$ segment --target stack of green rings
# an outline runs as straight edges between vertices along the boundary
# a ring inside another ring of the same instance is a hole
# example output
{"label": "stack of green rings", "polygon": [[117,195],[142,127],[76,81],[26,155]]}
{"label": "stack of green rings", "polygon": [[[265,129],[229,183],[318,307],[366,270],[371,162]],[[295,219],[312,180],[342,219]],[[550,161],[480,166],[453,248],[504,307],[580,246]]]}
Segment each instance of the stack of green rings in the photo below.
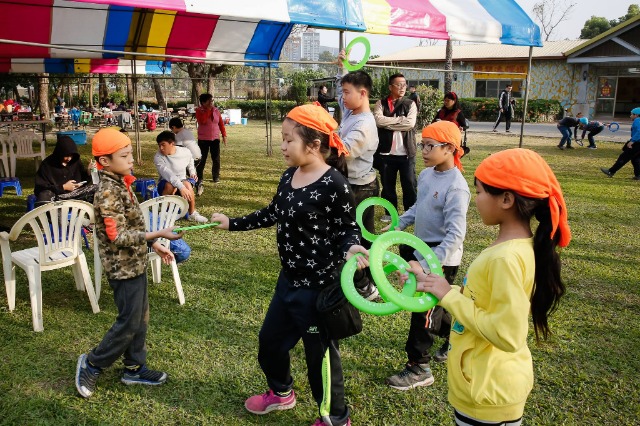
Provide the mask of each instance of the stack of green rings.
{"label": "stack of green rings", "polygon": [[[362,201],[356,208],[356,220],[361,229],[363,237],[372,243],[369,253],[369,267],[374,281],[385,303],[378,303],[366,300],[357,291],[354,284],[354,275],[357,269],[357,257],[362,255],[353,256],[345,265],[341,275],[341,286],[345,296],[353,306],[363,312],[375,315],[389,315],[404,310],[415,312],[424,312],[432,308],[438,303],[438,299],[429,293],[416,292],[417,283],[414,274],[410,273],[402,291],[398,292],[388,280],[387,275],[396,271],[405,272],[409,265],[404,259],[394,253],[386,250],[392,245],[405,244],[415,248],[425,259],[431,272],[439,276],[443,276],[441,264],[430,247],[417,237],[411,234],[393,230],[398,226],[399,218],[397,211],[389,201],[378,197],[372,197]],[[365,229],[362,221],[364,210],[375,205],[380,205],[388,211],[391,217],[391,225],[388,232],[380,235],[372,234]]]}

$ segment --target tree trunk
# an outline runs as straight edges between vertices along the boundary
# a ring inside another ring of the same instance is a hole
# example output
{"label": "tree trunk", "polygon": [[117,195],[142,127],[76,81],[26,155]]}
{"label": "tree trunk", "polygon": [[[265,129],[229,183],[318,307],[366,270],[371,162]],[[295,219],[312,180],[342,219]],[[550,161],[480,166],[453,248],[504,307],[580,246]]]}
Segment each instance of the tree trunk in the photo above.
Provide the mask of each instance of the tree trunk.
{"label": "tree trunk", "polygon": [[446,45],[446,55],[445,70],[444,85],[444,89],[445,93],[450,92],[452,89],[453,72],[452,71],[452,44],[451,40],[447,40]]}
{"label": "tree trunk", "polygon": [[49,84],[48,73],[39,74],[38,83],[38,108],[45,119],[48,119],[50,115],[49,102]]}
{"label": "tree trunk", "polygon": [[187,66],[187,70],[188,74],[191,79],[191,102],[196,105],[198,104],[199,95],[203,93],[204,85],[204,80],[208,75],[209,65],[203,64],[189,63]]}
{"label": "tree trunk", "polygon": [[132,76],[130,75],[126,75],[126,86],[127,94],[128,104],[131,104],[133,101],[133,91]]}
{"label": "tree trunk", "polygon": [[214,94],[215,92],[215,86],[214,75],[211,74],[211,67],[209,67],[210,69],[208,73],[207,86],[207,93]]}
{"label": "tree trunk", "polygon": [[67,108],[71,108],[73,105],[72,98],[73,100],[72,95],[71,83],[70,81],[67,85],[67,91],[68,103],[66,106]]}
{"label": "tree trunk", "polygon": [[93,77],[92,79],[93,74],[89,74],[88,83],[89,107],[92,109],[94,107],[93,98]]}
{"label": "tree trunk", "polygon": [[102,103],[107,101],[108,95],[108,90],[105,77],[103,74],[99,74],[98,95],[99,100],[99,104],[103,104]]}
{"label": "tree trunk", "polygon": [[160,81],[156,76],[152,76],[151,79],[153,83],[154,88],[157,101],[159,107],[163,109],[166,109],[167,107],[163,92],[162,85],[161,87]]}
{"label": "tree trunk", "polygon": [[229,99],[234,99],[235,97],[235,80],[231,79],[229,81]]}

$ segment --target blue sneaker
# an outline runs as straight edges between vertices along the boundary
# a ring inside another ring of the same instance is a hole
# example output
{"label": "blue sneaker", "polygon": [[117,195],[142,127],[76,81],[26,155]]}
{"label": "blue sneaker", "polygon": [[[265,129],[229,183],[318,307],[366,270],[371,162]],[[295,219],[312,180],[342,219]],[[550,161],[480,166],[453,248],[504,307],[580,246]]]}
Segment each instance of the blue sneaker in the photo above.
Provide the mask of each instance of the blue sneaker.
{"label": "blue sneaker", "polygon": [[169,376],[164,372],[152,370],[148,369],[145,364],[136,370],[128,368],[125,368],[121,379],[121,382],[127,385],[139,384],[152,386],[164,384]]}
{"label": "blue sneaker", "polygon": [[89,398],[93,393],[95,391],[97,379],[101,372],[100,368],[95,368],[89,365],[87,354],[81,354],[78,359],[75,380],[76,387],[80,395],[85,398]]}

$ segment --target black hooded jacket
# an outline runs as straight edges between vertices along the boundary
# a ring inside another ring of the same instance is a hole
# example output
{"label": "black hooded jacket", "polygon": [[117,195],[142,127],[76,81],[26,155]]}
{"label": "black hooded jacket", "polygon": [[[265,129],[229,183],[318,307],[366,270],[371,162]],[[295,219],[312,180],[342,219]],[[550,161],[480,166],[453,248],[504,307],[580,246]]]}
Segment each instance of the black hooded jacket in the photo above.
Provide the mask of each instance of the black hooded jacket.
{"label": "black hooded jacket", "polygon": [[[34,192],[37,197],[40,192],[47,190],[57,195],[69,192],[63,189],[63,185],[70,180],[74,180],[78,182],[89,180],[89,175],[82,163],[75,142],[68,136],[61,136],[58,140],[52,154],[45,158],[38,170],[35,179],[35,185]],[[63,166],[63,158],[66,156],[72,156],[71,161],[65,166]]]}

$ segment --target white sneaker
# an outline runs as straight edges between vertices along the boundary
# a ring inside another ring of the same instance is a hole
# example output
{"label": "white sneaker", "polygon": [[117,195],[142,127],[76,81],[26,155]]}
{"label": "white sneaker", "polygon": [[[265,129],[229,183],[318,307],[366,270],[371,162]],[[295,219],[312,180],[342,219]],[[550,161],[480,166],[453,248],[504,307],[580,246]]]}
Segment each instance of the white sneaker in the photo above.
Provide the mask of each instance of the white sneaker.
{"label": "white sneaker", "polygon": [[188,220],[191,221],[201,223],[207,223],[208,221],[208,219],[196,211],[193,211],[195,212],[189,214]]}
{"label": "white sneaker", "polygon": [[204,190],[204,186],[201,182],[197,187],[197,193],[196,191],[197,196],[201,196],[203,194]]}
{"label": "white sneaker", "polygon": [[380,219],[381,223],[382,222],[388,223],[391,222],[391,216],[389,215],[383,215]]}

